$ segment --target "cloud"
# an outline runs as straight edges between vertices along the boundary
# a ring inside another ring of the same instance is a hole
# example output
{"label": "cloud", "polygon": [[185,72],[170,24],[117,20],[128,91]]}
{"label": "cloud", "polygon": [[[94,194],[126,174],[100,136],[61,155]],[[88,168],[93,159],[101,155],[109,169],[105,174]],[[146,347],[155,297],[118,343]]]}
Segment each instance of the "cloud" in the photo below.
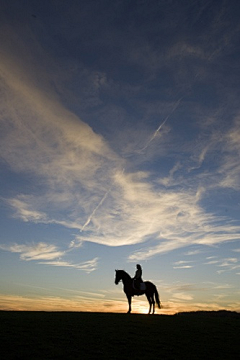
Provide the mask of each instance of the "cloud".
{"label": "cloud", "polygon": [[[194,187],[188,188],[187,184],[192,182],[191,177],[184,182],[181,178],[184,168],[178,162],[170,171],[171,182],[165,185],[161,185],[161,179],[151,182],[151,171],[123,171],[119,169],[124,162],[117,160],[117,155],[112,155],[111,150],[106,150],[106,155],[102,154],[100,146],[101,169],[87,171],[86,162],[82,167],[72,162],[72,171],[68,172],[68,165],[55,168],[55,150],[50,151],[48,158],[52,168],[44,175],[48,184],[47,191],[40,196],[36,195],[19,195],[15,198],[9,199],[9,204],[16,210],[15,215],[25,221],[53,223],[82,231],[75,238],[75,245],[79,242],[88,241],[110,246],[117,246],[143,243],[147,240],[151,240],[154,245],[148,248],[141,249],[129,256],[129,260],[146,259],[158,254],[194,244],[211,245],[225,241],[235,240],[239,238],[240,228],[239,226],[227,221],[227,217],[220,217],[206,211],[199,203],[206,191],[202,190],[199,197],[199,183]],[[56,147],[57,152],[68,153],[68,145],[63,149]],[[73,150],[72,156],[76,161],[78,150]],[[58,182],[61,188],[56,191],[56,187],[51,185]],[[70,142],[75,142],[74,134]],[[90,149],[87,153],[95,152]],[[89,166],[95,163],[90,161]],[[35,170],[35,164],[31,170]],[[58,210],[61,203],[61,211]],[[214,186],[210,183],[209,187]]]}
{"label": "cloud", "polygon": [[[48,66],[52,61],[42,48],[40,52],[39,44],[33,39],[31,56],[24,44],[19,45],[15,33],[7,37],[9,44],[12,40],[21,53],[21,61],[19,61],[19,55],[13,45],[9,47],[4,40],[5,54],[1,59],[0,71],[4,85],[0,102],[2,131],[0,149],[2,156],[15,172],[30,173],[42,179],[51,187],[58,186],[65,187],[79,185],[87,189],[91,186],[94,176],[101,173],[103,162],[108,172],[111,167],[111,162],[116,161],[118,157],[111,150],[101,135],[95,133],[91,128],[76,115],[64,106],[51,85],[52,81],[51,71]],[[32,56],[39,56],[35,69],[31,61]],[[45,67],[38,67],[42,60],[46,63]],[[36,79],[35,73],[39,73],[40,79]],[[41,75],[46,80],[41,82]],[[55,76],[61,76],[55,72]],[[106,160],[110,163],[106,166]],[[32,33],[28,36],[34,37]]]}
{"label": "cloud", "polygon": [[[144,241],[147,237],[162,240],[162,246],[167,245],[170,251],[171,244],[175,247],[178,242],[178,247],[185,246],[189,239],[187,232],[192,233],[197,233],[207,218],[200,207],[196,203],[195,195],[183,192],[169,192],[165,190],[156,193],[148,181],[148,174],[143,172],[131,173],[116,172],[112,189],[106,202],[107,207],[104,207],[92,220],[91,224],[88,225],[88,229],[91,233],[91,241],[95,241],[107,245],[122,245],[138,243]],[[175,243],[173,239],[178,240],[183,233],[186,239]],[[77,237],[80,240],[87,240],[83,233]],[[163,243],[166,238],[170,238],[174,242]]]}
{"label": "cloud", "polygon": [[15,209],[15,217],[21,219],[26,222],[30,221],[35,222],[45,222],[47,218],[46,214],[44,213],[30,208],[31,206],[32,205],[27,202],[26,201],[26,196],[21,196],[17,198],[10,199],[9,198],[7,202]]}
{"label": "cloud", "polygon": [[193,300],[193,297],[191,295],[183,293],[175,293],[173,296],[173,298],[175,298],[179,300],[188,301]]}
{"label": "cloud", "polygon": [[167,287],[167,291],[170,292],[180,292],[182,293],[196,291],[205,291],[208,289],[205,287],[199,287],[198,285],[194,284],[175,284],[177,285],[172,285]]}
{"label": "cloud", "polygon": [[222,179],[219,185],[224,188],[230,188],[238,191],[240,188],[240,166],[239,162],[240,150],[240,119],[239,114],[235,119],[232,127],[228,131],[225,136],[224,140],[224,154],[222,163],[220,167],[219,171],[222,175]]}
{"label": "cloud", "polygon": [[193,265],[188,264],[194,262],[192,261],[187,261],[183,260],[181,261],[175,262],[173,268],[176,269],[189,269],[193,267]]}
{"label": "cloud", "polygon": [[64,255],[64,252],[58,250],[56,246],[44,243],[41,243],[43,242],[31,245],[20,244],[16,244],[8,246],[4,245],[0,245],[0,248],[14,253],[18,253],[22,254],[20,256],[21,260],[31,261],[34,260],[52,260],[60,257]]}
{"label": "cloud", "polygon": [[[16,208],[16,216],[21,217],[24,221],[28,219],[32,221],[54,223],[81,231],[79,235],[75,235],[75,240],[71,246],[76,246],[84,241],[89,241],[110,246],[116,246],[136,244],[151,240],[155,245],[136,252],[128,257],[132,261],[149,258],[158,254],[195,244],[210,246],[220,242],[238,239],[240,230],[239,226],[227,222],[227,218],[222,218],[206,213],[198,203],[199,199],[197,192],[190,192],[186,190],[177,191],[160,188],[158,193],[149,181],[150,174],[146,172],[129,173],[117,171],[112,172],[112,177],[108,179],[110,188],[101,193],[96,191],[95,196],[91,196],[91,191],[89,194],[91,202],[87,196],[85,201],[81,199],[81,195],[77,194],[69,204],[74,204],[75,212],[66,212],[66,216],[56,213],[50,206],[47,219],[43,210],[52,198],[44,196],[40,198],[22,196],[16,199],[11,199],[10,204]],[[86,216],[86,220],[76,217],[77,209]],[[52,203],[54,207],[58,205],[58,201]],[[39,210],[33,210],[38,206]]]}
{"label": "cloud", "polygon": [[219,290],[230,289],[234,287],[233,285],[229,284],[220,284],[222,285],[217,285],[213,286],[213,288]]}
{"label": "cloud", "polygon": [[233,271],[239,269],[240,267],[239,259],[235,257],[231,257],[233,258],[225,258],[217,259],[217,258],[212,260],[210,259],[204,264],[209,265],[214,265],[218,268],[222,268],[220,270],[216,270],[218,274],[220,274],[227,271]]}
{"label": "cloud", "polygon": [[51,261],[39,262],[39,264],[56,266],[59,267],[66,267],[73,268],[84,271],[87,273],[89,273],[96,270],[97,269],[98,261],[98,257],[95,258],[78,264],[74,264],[66,261],[56,260],[58,261]]}
{"label": "cloud", "polygon": [[201,253],[201,250],[191,250],[193,251],[189,251],[184,254],[187,256],[192,256],[197,255]]}
{"label": "cloud", "polygon": [[[4,198],[14,211],[13,216],[25,222],[56,224],[75,230],[75,239],[70,243],[71,248],[88,241],[108,246],[138,245],[138,249],[128,257],[130,261],[150,258],[159,254],[196,244],[205,246],[240,239],[240,226],[225,217],[220,217],[208,209],[204,202],[212,191],[219,188],[239,189],[240,183],[239,153],[239,119],[220,130],[224,117],[224,111],[210,111],[208,106],[190,101],[185,94],[174,94],[165,101],[141,100],[144,85],[121,84],[104,71],[92,71],[75,59],[69,59],[66,74],[55,66],[56,62],[48,53],[35,34],[22,28],[21,33],[26,31],[32,45],[30,50],[24,42],[24,36],[20,37],[6,26],[5,36],[1,36],[4,52],[0,67],[3,84],[2,96],[0,101],[2,128],[0,146],[1,156],[11,169],[11,176],[27,177],[31,186]],[[148,80],[164,67],[165,59],[173,60],[181,55],[183,60],[192,58],[200,60],[203,68],[213,52],[213,48],[203,48],[201,43],[194,45],[176,37],[173,42],[165,48],[163,56],[159,51],[152,57],[154,45],[147,42],[146,36],[143,42],[134,37],[127,42],[130,50],[132,42],[138,45],[130,53],[130,64],[141,65]],[[110,97],[101,115],[108,132],[111,124],[110,137],[105,137],[94,130],[98,125],[101,109],[92,110],[96,119],[91,127],[62,101],[75,93],[74,99],[79,98],[79,102],[85,101],[78,87],[89,89],[89,109],[94,107],[100,101],[98,91],[104,87],[108,95],[114,90],[114,96]],[[81,84],[73,89],[66,86],[67,97],[61,96],[65,89],[64,84],[70,85],[70,77],[80,70]],[[60,251],[56,248],[48,251],[49,260],[55,266],[73,266],[53,256]],[[127,103],[138,109],[131,119],[128,111],[118,103],[123,96]],[[177,72],[177,79],[171,79],[170,84],[177,83],[184,75],[185,87],[190,86],[189,77]],[[121,120],[120,126],[124,127],[124,138],[118,135],[121,129],[115,129],[116,119]],[[202,133],[193,139],[188,136],[193,129]],[[140,130],[135,121],[143,110],[140,120],[144,125]],[[194,120],[182,122],[189,110]],[[219,48],[211,58],[213,62],[221,52]],[[156,96],[147,88],[147,99]],[[201,15],[201,10],[192,21],[196,24]],[[180,20],[180,15],[174,22],[176,28]],[[38,256],[47,256],[47,250],[45,254],[39,250]],[[28,253],[23,247],[21,256]],[[167,165],[162,163],[163,158],[167,158]],[[75,70],[70,73],[70,68],[73,64]],[[103,41],[113,41],[113,36]],[[174,63],[169,61],[169,70]],[[39,59],[36,65],[32,59]],[[129,119],[123,121],[127,113]]]}
{"label": "cloud", "polygon": [[20,253],[20,259],[26,261],[37,261],[39,264],[56,266],[63,267],[71,267],[89,273],[97,269],[98,260],[97,256],[93,259],[76,264],[60,259],[65,255],[66,251],[60,251],[56,246],[40,242],[40,243],[29,245],[22,244],[4,245],[0,245],[0,249],[14,253]]}
{"label": "cloud", "polygon": [[5,310],[28,311],[26,310],[35,311],[86,311],[86,308],[93,312],[109,312],[109,307],[111,307],[111,312],[126,312],[126,301],[120,301],[117,299],[109,299],[111,300],[103,299],[98,299],[96,302],[96,298],[91,296],[82,296],[72,295],[71,298],[62,296],[46,296],[38,295],[37,297],[25,296],[20,296],[4,294],[0,294],[0,309]]}
{"label": "cloud", "polygon": [[209,261],[208,261],[204,264],[209,265],[218,264],[219,260],[211,260]]}
{"label": "cloud", "polygon": [[[3,129],[1,145],[1,152],[3,157],[12,167],[15,171],[34,172],[35,175],[40,176],[52,186],[62,184],[67,187],[78,183],[87,188],[92,185],[87,182],[100,170],[103,159],[114,160],[114,158],[101,136],[95,134],[89,126],[83,122],[72,113],[63,108],[60,104],[50,100],[34,88],[21,83],[16,85],[14,80],[12,87],[19,87],[17,94],[11,96],[11,108],[8,103],[1,104],[6,113],[7,121],[3,123]],[[28,98],[30,93],[33,99]],[[15,109],[18,115],[13,114]],[[36,121],[31,121],[33,116]]]}
{"label": "cloud", "polygon": [[229,267],[230,264],[231,266],[239,261],[238,260],[237,258],[227,258],[218,266],[225,267]]}

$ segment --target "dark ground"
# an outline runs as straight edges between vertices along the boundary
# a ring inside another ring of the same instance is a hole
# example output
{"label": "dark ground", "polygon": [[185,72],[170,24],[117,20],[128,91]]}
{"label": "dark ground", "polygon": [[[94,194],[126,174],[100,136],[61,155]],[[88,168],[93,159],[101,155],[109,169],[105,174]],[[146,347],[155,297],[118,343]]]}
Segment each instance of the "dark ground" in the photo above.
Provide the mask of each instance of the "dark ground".
{"label": "dark ground", "polygon": [[215,359],[234,360],[240,358],[240,314],[226,311],[212,312],[181,313],[177,315],[168,316],[164,315],[150,315],[103,313],[59,312],[18,312],[0,311],[0,358],[5,360],[18,359],[85,359],[185,359]]}

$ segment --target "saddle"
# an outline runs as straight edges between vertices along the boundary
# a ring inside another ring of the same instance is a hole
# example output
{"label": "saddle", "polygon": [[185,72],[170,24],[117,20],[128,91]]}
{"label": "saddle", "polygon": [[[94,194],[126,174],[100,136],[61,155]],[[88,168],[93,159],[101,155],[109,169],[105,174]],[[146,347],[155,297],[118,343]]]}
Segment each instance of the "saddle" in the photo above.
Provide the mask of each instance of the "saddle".
{"label": "saddle", "polygon": [[132,285],[134,290],[141,291],[145,291],[146,289],[146,284],[143,282],[141,282],[139,288],[136,288],[135,285],[135,280],[133,279]]}

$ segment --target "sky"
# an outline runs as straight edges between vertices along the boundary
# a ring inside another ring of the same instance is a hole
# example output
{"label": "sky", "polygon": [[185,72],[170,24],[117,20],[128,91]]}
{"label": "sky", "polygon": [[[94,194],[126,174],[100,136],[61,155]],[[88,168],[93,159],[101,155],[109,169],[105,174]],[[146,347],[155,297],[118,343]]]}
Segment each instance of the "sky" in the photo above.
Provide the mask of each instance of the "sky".
{"label": "sky", "polygon": [[[213,310],[222,309],[240,311],[240,79],[240,2],[236,0],[137,0],[68,0],[2,0],[0,6],[0,203],[0,309],[7,310],[86,311],[125,312],[129,309],[121,285],[114,285],[115,269],[123,269],[133,276],[138,263],[143,267],[143,280],[151,280],[157,287],[162,305],[157,314],[171,314],[182,311]],[[149,312],[146,297],[133,297],[133,312],[144,313]]]}

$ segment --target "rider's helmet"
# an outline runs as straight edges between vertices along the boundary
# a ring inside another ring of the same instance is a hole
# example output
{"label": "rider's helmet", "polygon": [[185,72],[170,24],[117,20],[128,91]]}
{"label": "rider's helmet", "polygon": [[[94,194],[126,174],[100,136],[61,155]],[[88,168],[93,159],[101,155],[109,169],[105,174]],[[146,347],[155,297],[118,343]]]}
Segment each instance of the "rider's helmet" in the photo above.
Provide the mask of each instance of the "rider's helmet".
{"label": "rider's helmet", "polygon": [[136,265],[137,269],[141,269],[141,266],[138,264]]}

